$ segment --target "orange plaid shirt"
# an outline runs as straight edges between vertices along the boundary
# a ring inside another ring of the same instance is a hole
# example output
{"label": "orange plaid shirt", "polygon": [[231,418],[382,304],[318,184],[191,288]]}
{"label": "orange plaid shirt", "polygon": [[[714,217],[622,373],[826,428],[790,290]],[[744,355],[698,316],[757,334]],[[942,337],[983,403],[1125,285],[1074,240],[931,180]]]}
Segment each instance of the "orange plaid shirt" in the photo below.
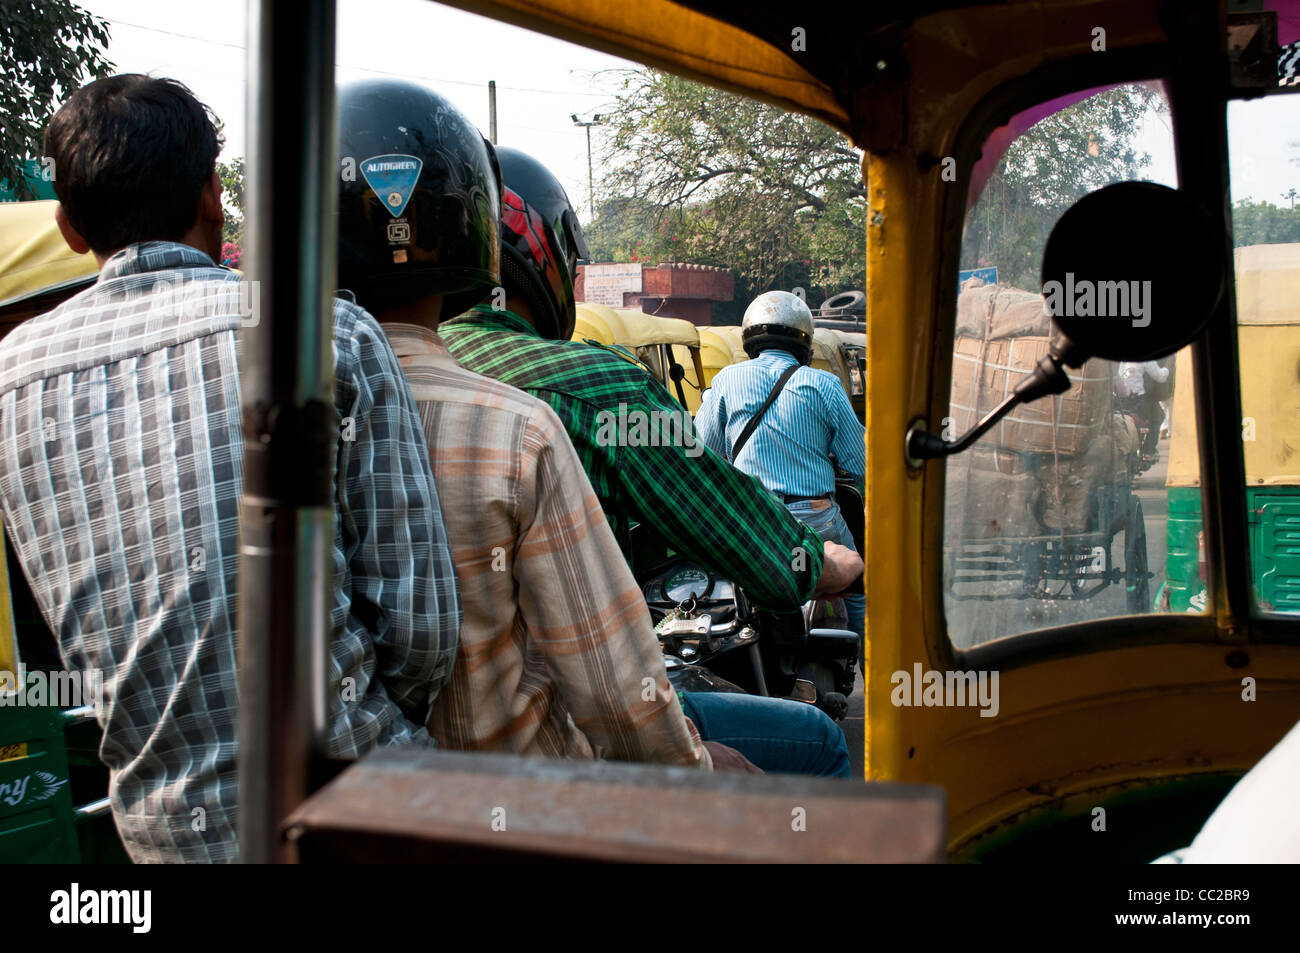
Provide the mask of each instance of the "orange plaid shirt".
{"label": "orange plaid shirt", "polygon": [[435,333],[421,327],[395,323],[382,325],[405,372],[424,427],[455,568],[463,612],[459,652],[452,674],[433,705],[427,728],[440,745],[454,749],[711,766],[711,759],[672,690],[645,603],[561,422],[548,406],[523,392],[459,367]]}

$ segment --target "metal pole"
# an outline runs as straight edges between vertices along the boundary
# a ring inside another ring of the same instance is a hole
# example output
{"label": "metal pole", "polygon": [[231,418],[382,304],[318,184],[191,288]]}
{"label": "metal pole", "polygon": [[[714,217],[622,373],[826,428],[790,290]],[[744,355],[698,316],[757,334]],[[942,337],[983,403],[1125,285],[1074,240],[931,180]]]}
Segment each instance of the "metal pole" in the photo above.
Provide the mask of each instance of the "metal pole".
{"label": "metal pole", "polygon": [[498,144],[497,125],[496,85],[494,80],[490,80],[488,84],[489,104],[489,136],[490,140],[494,145]]}
{"label": "metal pole", "polygon": [[587,123],[586,128],[589,175],[589,216],[594,220],[594,192],[592,168],[591,139],[591,126],[595,123]]}
{"label": "metal pole", "polygon": [[240,682],[239,766],[239,831],[242,861],[251,863],[292,861],[277,832],[282,819],[308,794],[309,772],[325,727],[325,660],[330,606],[333,526],[331,483],[335,426],[332,395],[332,298],[336,207],[334,91],[335,10],[333,0],[308,0],[300,5],[257,0],[249,6],[249,142],[248,276],[257,306],[243,333],[240,371],[244,446],[238,614]]}
{"label": "metal pole", "polygon": [[588,163],[589,197],[589,216],[594,218],[594,191],[592,165],[591,134],[591,126],[602,124],[602,114],[595,114],[592,120],[584,122],[578,118],[577,114],[570,114],[574,125],[586,128]]}

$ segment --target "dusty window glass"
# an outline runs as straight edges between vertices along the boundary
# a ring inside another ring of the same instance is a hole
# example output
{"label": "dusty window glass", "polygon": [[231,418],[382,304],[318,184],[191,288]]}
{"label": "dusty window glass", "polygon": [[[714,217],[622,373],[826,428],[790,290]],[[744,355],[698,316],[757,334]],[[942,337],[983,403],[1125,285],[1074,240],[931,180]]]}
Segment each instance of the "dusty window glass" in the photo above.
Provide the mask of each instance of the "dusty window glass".
{"label": "dusty window glass", "polygon": [[1300,95],[1287,94],[1229,103],[1228,116],[1233,237],[1242,409],[1242,438],[1245,459],[1251,576],[1256,605],[1264,611],[1300,613],[1300,206]]}
{"label": "dusty window glass", "polygon": [[[1196,536],[1178,522],[1169,486],[1171,441],[1194,439],[1193,413],[1174,414],[1175,396],[1190,400],[1191,374],[1182,355],[1144,364],[1092,360],[1071,373],[1070,391],[1020,406],[968,450],[947,459],[944,535],[944,596],[951,640],[961,648],[1036,629],[1124,614],[1201,610],[1204,600],[1173,605],[1166,575],[1168,552],[1195,548]],[[1084,91],[1025,110],[989,136],[974,174],[963,237],[949,410],[943,436],[958,437],[1007,396],[1049,349],[1052,332],[1039,282],[1043,249],[1054,222],[1080,197],[1114,182],[1144,180],[1176,186],[1173,139],[1167,102],[1159,82]],[[1109,283],[1112,287],[1064,289],[1079,306],[1140,319],[1143,288],[1137,281]],[[1200,502],[1193,469],[1191,494]]]}

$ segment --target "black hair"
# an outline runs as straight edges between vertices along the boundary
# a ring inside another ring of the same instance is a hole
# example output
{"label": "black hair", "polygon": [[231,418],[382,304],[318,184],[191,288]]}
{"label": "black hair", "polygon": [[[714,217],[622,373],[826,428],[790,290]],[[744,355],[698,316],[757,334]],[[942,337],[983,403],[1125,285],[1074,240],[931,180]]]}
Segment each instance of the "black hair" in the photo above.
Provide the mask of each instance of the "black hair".
{"label": "black hair", "polygon": [[222,142],[210,112],[183,84],[170,79],[123,73],[93,82],[76,91],[51,119],[44,136],[44,154],[54,160],[54,188],[69,222],[95,252],[106,255],[139,241],[180,239],[196,222],[201,191],[213,173]]}

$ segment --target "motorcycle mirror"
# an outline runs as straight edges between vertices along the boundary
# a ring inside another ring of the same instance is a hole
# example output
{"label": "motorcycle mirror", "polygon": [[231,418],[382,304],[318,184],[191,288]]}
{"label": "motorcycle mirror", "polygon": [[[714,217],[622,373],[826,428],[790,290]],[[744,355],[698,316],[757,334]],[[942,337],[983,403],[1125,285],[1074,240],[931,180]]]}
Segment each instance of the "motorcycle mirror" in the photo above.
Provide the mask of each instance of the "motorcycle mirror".
{"label": "motorcycle mirror", "polygon": [[1222,236],[1209,215],[1183,192],[1150,182],[1127,182],[1108,186],[1079,199],[1057,222],[1048,239],[1043,258],[1042,284],[1045,306],[1060,334],[1066,339],[1060,351],[1066,366],[1079,367],[1089,356],[1118,361],[1147,361],[1170,355],[1200,335],[1220,302],[1227,279]]}

